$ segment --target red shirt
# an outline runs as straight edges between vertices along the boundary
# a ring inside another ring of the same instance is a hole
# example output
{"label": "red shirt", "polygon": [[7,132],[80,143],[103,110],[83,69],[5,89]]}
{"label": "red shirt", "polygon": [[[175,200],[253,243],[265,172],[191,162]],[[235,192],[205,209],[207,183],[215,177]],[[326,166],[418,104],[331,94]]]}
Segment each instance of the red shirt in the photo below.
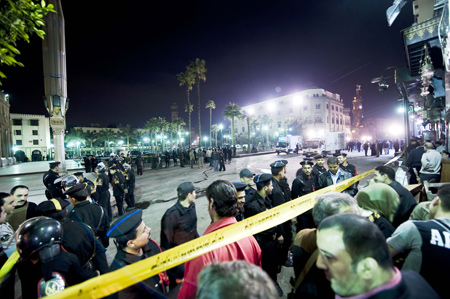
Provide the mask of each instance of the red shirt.
{"label": "red shirt", "polygon": [[[261,250],[257,242],[253,236],[248,237],[240,240],[207,253],[191,260],[185,263],[185,271],[184,280],[177,298],[183,299],[186,298],[195,298],[197,287],[197,277],[204,266],[214,261],[226,261],[245,260],[256,265],[261,266]],[[233,224],[237,222],[235,217],[229,217],[215,222],[209,225],[204,234],[205,235],[212,232]]]}

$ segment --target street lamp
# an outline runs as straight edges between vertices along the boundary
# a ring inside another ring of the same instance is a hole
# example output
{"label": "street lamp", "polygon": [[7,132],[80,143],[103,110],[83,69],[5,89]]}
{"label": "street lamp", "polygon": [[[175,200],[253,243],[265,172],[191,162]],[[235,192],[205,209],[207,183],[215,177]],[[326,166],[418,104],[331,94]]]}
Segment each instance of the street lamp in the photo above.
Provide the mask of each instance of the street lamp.
{"label": "street lamp", "polygon": [[[395,66],[390,66],[383,71],[380,77],[373,78],[371,81],[372,84],[378,84],[379,90],[381,93],[387,90],[389,86],[386,82],[386,79],[393,78],[403,99],[403,105],[405,129],[405,148],[407,148],[409,144],[410,133],[409,120],[409,104],[408,93],[406,88],[405,83],[408,79],[411,80],[410,76],[408,74],[409,69],[403,68],[401,69]],[[394,75],[386,77],[384,75],[385,72],[394,68]],[[404,155],[407,155],[406,151]]]}
{"label": "street lamp", "polygon": [[221,145],[223,145],[223,135],[222,131],[223,129],[223,125],[221,124],[219,124],[218,128],[220,129],[221,135]]}
{"label": "street lamp", "polygon": [[208,139],[209,138],[205,136],[204,138],[203,136],[203,139],[205,143],[205,149],[206,147],[206,143]]}

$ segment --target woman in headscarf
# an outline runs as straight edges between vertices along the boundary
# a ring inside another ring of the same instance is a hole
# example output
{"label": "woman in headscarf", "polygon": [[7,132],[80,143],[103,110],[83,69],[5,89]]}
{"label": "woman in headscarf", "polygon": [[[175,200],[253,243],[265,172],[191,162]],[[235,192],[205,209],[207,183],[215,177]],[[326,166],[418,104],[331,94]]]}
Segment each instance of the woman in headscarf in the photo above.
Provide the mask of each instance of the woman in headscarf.
{"label": "woman in headscarf", "polygon": [[377,225],[386,237],[387,238],[391,236],[395,229],[392,224],[394,216],[399,204],[399,200],[398,195],[392,187],[382,183],[373,183],[358,192],[357,199],[360,215],[366,217]]}

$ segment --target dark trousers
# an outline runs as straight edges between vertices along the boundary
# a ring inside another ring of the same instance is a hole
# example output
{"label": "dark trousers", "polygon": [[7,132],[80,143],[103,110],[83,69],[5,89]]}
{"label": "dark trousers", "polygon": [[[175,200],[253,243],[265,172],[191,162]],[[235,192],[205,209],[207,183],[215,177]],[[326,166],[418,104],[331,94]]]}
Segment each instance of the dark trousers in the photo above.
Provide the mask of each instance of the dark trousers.
{"label": "dark trousers", "polygon": [[261,259],[262,269],[265,270],[272,280],[275,282],[277,281],[278,267],[278,262],[276,257],[277,251],[277,244],[276,240],[268,240],[264,241],[258,242],[261,248],[262,254]]}
{"label": "dark trousers", "polygon": [[92,260],[92,261],[94,268],[100,272],[100,274],[104,274],[109,272],[109,268],[106,256],[104,251],[100,249],[96,249],[96,252]]}
{"label": "dark trousers", "polygon": [[100,205],[104,210],[109,219],[112,220],[113,216],[112,214],[112,210],[110,200],[110,195],[109,191],[106,191],[99,194],[99,203]]}
{"label": "dark trousers", "polygon": [[124,214],[123,206],[124,198],[124,194],[119,194],[121,195],[114,196],[116,200],[116,205],[118,209],[118,213],[119,215],[120,216]]}
{"label": "dark trousers", "polygon": [[225,163],[222,159],[220,162],[220,167],[219,171],[223,171],[221,170],[225,171],[226,170],[225,167]]}
{"label": "dark trousers", "polygon": [[125,200],[128,206],[128,207],[132,208],[136,205],[135,204],[134,187],[128,187],[128,192],[129,193],[125,194]]}
{"label": "dark trousers", "polygon": [[143,173],[143,167],[142,166],[138,166],[137,169],[137,175],[142,175]]}

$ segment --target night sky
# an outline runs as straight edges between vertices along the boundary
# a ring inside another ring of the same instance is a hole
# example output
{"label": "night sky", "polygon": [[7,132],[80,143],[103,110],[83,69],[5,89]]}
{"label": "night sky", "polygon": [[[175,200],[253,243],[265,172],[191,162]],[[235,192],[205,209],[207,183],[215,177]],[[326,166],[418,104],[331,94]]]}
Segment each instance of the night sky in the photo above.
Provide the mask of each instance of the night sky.
{"label": "night sky", "polygon": [[[67,115],[67,125],[87,126],[92,123],[98,123],[102,126],[118,123],[141,127],[151,118],[161,116],[170,121],[170,103],[179,103],[180,116],[187,120],[184,108],[186,101],[185,88],[179,86],[176,74],[184,71],[189,62],[199,58],[206,60],[206,82],[201,82],[202,116],[202,128],[209,126],[209,111],[204,108],[208,100],[214,100],[217,106],[213,113],[213,123],[225,123],[222,112],[229,101],[243,106],[316,86],[341,95],[346,107],[351,107],[357,83],[361,85],[366,118],[396,116],[397,92],[393,85],[385,94],[378,92],[377,86],[370,83],[371,78],[378,77],[385,68],[392,65],[405,68],[406,64],[401,30],[413,24],[412,5],[409,1],[393,25],[389,28],[386,19],[386,10],[394,0],[329,0],[289,1],[285,0],[249,1],[120,1],[116,0],[74,1],[63,0],[62,4],[65,18],[69,107]],[[42,65],[42,42],[35,36],[30,44],[22,43],[18,46],[22,53],[17,59],[25,64],[24,68],[1,67],[8,78],[3,80],[2,89],[9,94],[12,113],[47,114],[43,102],[44,89]],[[192,117],[194,127],[197,123],[197,97],[195,89],[190,96],[195,108]]]}

